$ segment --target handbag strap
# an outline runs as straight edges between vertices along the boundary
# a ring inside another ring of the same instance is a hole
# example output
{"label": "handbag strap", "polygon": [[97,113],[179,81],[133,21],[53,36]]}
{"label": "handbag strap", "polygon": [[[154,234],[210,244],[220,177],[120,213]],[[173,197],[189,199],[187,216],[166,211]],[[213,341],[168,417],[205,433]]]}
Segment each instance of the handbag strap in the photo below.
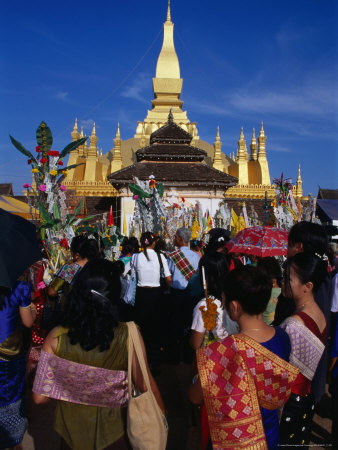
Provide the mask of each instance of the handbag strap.
{"label": "handbag strap", "polygon": [[149,392],[151,391],[150,382],[147,371],[145,361],[142,350],[138,333],[137,328],[134,322],[127,322],[128,329],[129,333],[128,352],[128,385],[129,397],[131,398],[132,394],[131,390],[132,382],[132,366],[133,350],[135,349],[136,354],[141,370],[144,379]]}

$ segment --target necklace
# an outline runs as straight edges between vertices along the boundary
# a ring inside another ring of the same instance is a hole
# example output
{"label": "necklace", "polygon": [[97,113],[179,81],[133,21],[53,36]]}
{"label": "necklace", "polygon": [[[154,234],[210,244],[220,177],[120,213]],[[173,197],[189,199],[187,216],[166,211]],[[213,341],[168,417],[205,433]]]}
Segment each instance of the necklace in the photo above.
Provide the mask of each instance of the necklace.
{"label": "necklace", "polygon": [[297,311],[303,310],[305,306],[309,303],[313,301],[314,300],[310,300],[301,305],[297,308]]}

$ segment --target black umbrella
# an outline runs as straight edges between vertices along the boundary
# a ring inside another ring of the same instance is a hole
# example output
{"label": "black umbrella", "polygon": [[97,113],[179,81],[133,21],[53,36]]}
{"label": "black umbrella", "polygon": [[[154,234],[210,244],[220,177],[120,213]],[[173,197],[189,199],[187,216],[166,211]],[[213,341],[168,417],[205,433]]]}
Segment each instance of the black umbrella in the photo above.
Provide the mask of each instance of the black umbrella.
{"label": "black umbrella", "polygon": [[31,265],[42,258],[39,244],[37,238],[35,225],[20,217],[7,212],[0,208],[0,286],[12,288],[19,276]]}

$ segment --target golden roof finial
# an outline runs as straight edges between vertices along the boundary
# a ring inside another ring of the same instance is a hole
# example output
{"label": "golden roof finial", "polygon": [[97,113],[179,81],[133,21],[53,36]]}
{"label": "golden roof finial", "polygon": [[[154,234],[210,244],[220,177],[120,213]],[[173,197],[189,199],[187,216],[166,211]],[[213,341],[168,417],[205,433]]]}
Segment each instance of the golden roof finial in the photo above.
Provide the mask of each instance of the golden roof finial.
{"label": "golden roof finial", "polygon": [[219,126],[217,126],[217,130],[216,139],[217,142],[220,141]]}
{"label": "golden roof finial", "polygon": [[83,137],[84,135],[83,131],[83,127],[81,127],[80,137]]}
{"label": "golden roof finial", "polygon": [[263,121],[261,122],[260,135],[260,136],[264,136],[264,134]]}
{"label": "golden roof finial", "polygon": [[120,132],[119,121],[118,124],[116,135],[116,138],[120,138]]}
{"label": "golden roof finial", "polygon": [[252,141],[252,143],[256,143],[255,130],[255,128],[253,128]]}
{"label": "golden roof finial", "polygon": [[167,21],[170,22],[171,22],[171,18],[170,5],[170,0],[168,0],[168,4],[167,15]]}
{"label": "golden roof finial", "polygon": [[300,163],[298,169],[298,174],[297,181],[301,181],[301,176]]}
{"label": "golden roof finial", "polygon": [[95,122],[93,123],[92,136],[96,136]]}
{"label": "golden roof finial", "polygon": [[244,140],[244,134],[243,127],[241,127],[240,140]]}
{"label": "golden roof finial", "polygon": [[77,119],[76,117],[74,126],[73,131],[78,131],[78,128]]}

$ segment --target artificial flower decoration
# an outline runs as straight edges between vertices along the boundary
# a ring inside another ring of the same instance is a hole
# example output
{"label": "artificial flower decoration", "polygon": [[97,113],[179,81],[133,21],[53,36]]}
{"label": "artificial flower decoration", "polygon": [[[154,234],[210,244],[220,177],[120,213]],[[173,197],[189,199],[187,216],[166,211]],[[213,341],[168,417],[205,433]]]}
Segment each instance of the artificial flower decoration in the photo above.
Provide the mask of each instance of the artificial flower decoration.
{"label": "artificial flower decoration", "polygon": [[156,187],[156,183],[155,179],[150,179],[149,183],[149,187],[153,189]]}
{"label": "artificial flower decoration", "polygon": [[155,179],[155,176],[154,175],[150,175],[149,177],[150,181],[151,179]]}
{"label": "artificial flower decoration", "polygon": [[62,185],[60,185],[60,190],[64,192],[65,191],[67,190],[66,186]]}
{"label": "artificial flower decoration", "polygon": [[36,146],[36,152],[39,152],[37,153],[41,152],[40,146]]}
{"label": "artificial flower decoration", "polygon": [[62,175],[67,176],[67,172],[68,174],[67,170],[63,170],[62,173]]}
{"label": "artificial flower decoration", "polygon": [[34,168],[30,171],[33,173],[37,173],[40,171],[36,168]]}
{"label": "artificial flower decoration", "polygon": [[51,174],[49,175],[56,176],[58,172],[56,171],[58,170],[51,170],[49,173]]}
{"label": "artificial flower decoration", "polygon": [[44,289],[46,286],[44,282],[42,281],[40,281],[37,285],[37,290]]}
{"label": "artificial flower decoration", "polygon": [[44,184],[40,184],[42,185],[39,185],[38,189],[42,192],[45,192],[46,190],[46,185]]}
{"label": "artificial flower decoration", "polygon": [[30,160],[29,158],[27,162],[29,166],[32,162],[31,158]]}
{"label": "artificial flower decoration", "polygon": [[133,196],[133,199],[136,200],[140,197],[136,194],[136,195]]}
{"label": "artificial flower decoration", "polygon": [[40,161],[40,163],[45,164],[43,163],[47,163],[47,158],[41,158]]}
{"label": "artificial flower decoration", "polygon": [[51,150],[49,151],[48,151],[47,155],[50,156],[56,157],[59,156],[59,151]]}
{"label": "artificial flower decoration", "polygon": [[60,246],[66,249],[70,248],[69,247],[68,242],[66,239],[66,238],[62,238],[60,241]]}
{"label": "artificial flower decoration", "polygon": [[60,159],[60,162],[59,160],[57,164],[61,166],[63,165],[63,163]]}
{"label": "artificial flower decoration", "polygon": [[31,185],[28,183],[26,183],[22,186],[27,189],[31,188]]}

